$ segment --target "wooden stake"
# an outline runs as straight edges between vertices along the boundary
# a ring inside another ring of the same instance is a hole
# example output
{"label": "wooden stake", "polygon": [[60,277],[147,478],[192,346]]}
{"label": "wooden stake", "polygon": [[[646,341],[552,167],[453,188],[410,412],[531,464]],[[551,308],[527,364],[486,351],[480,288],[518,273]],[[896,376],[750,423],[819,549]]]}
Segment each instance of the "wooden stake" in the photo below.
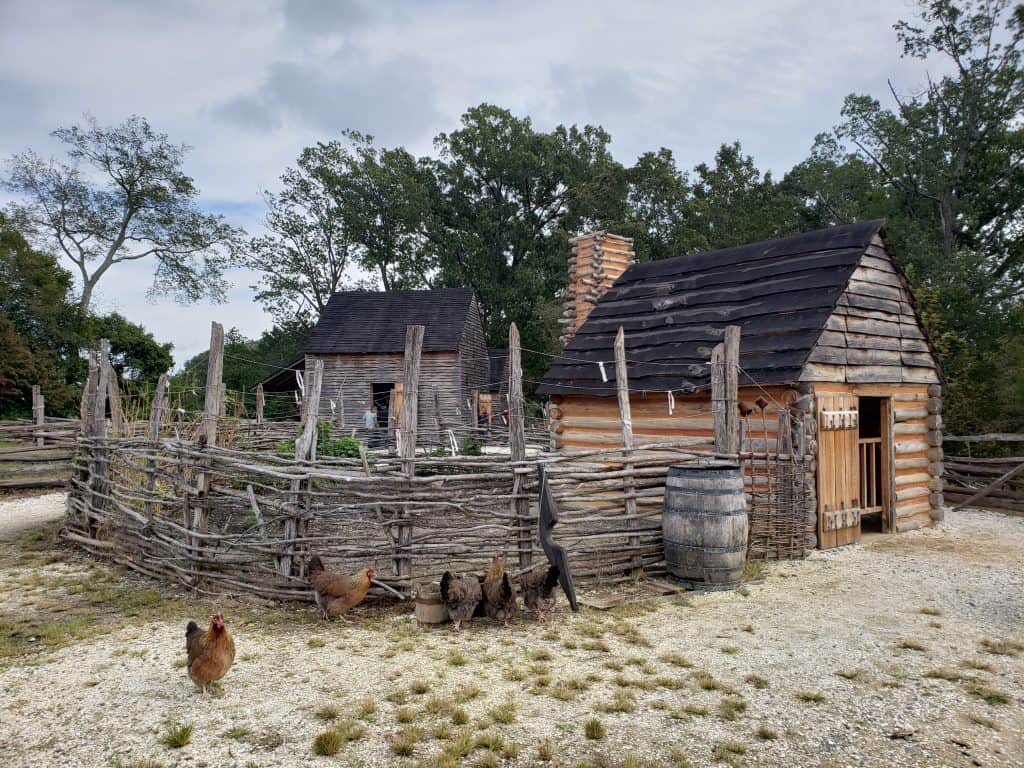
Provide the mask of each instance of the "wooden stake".
{"label": "wooden stake", "polygon": [[711,383],[712,415],[714,434],[714,452],[723,454],[728,452],[728,424],[725,414],[727,401],[725,384],[724,345],[720,344],[713,348],[710,363]]}
{"label": "wooden stake", "polygon": [[264,391],[262,383],[258,383],[256,390],[256,424],[261,425],[264,419],[265,397]]}
{"label": "wooden stake", "polygon": [[724,373],[725,397],[724,424],[726,440],[724,453],[735,454],[739,452],[739,427],[738,394],[740,336],[740,326],[729,326],[725,329],[724,344]]}
{"label": "wooden stake", "polygon": [[[509,386],[509,434],[510,456],[513,462],[525,461],[526,456],[523,404],[522,375],[520,336],[516,324],[512,323],[509,329],[508,354]],[[528,500],[520,498],[524,479],[519,475],[515,475],[513,481],[513,492],[512,511],[520,528],[518,538],[518,553],[520,569],[526,569],[532,565],[532,534]]]}
{"label": "wooden stake", "polygon": [[[614,344],[616,385],[624,453],[624,457],[628,457],[634,446],[627,368],[625,354],[624,328],[620,326]],[[627,460],[623,462],[625,507],[628,529],[640,528],[639,524],[635,494],[635,481],[633,475],[633,463]],[[638,577],[641,573],[642,558],[634,554],[632,561],[633,575]],[[629,541],[631,547],[639,547],[640,537],[631,535]]]}
{"label": "wooden stake", "polygon": [[[147,438],[154,449],[158,445],[160,428],[167,406],[167,390],[169,378],[167,373],[163,373],[159,378],[153,398],[148,428]],[[155,483],[155,468],[156,462],[155,458],[147,459],[146,473],[146,491],[145,514],[148,520],[152,521],[152,505],[151,498]]]}
{"label": "wooden stake", "polygon": [[408,479],[414,476],[414,461],[418,420],[418,400],[419,372],[424,331],[424,326],[413,325],[407,327],[403,368],[403,394],[401,420],[402,444],[401,458],[404,472]]}
{"label": "wooden stake", "polygon": [[38,447],[43,447],[44,443],[44,438],[42,432],[45,426],[45,418],[44,399],[42,394],[40,385],[32,385],[32,409],[35,424],[38,428],[34,444]]}
{"label": "wooden stake", "polygon": [[[304,382],[305,394],[302,403],[302,419],[299,434],[295,442],[294,457],[296,461],[315,461],[317,449],[317,430],[323,375],[323,359],[317,359],[312,370],[308,371]],[[279,575],[285,578],[292,576],[295,559],[295,538],[304,538],[308,524],[306,516],[300,508],[302,479],[291,480],[291,505],[292,514],[285,519],[283,528],[286,554],[281,557],[278,562]]]}
{"label": "wooden stake", "polygon": [[205,394],[205,403],[202,430],[206,445],[212,447],[217,444],[218,418],[220,414],[220,402],[222,398],[222,388],[224,337],[223,326],[219,323],[212,321]]}
{"label": "wooden stake", "polygon": [[107,369],[107,394],[110,406],[111,422],[111,431],[114,436],[127,437],[125,423],[119,393],[119,387],[117,381],[117,375],[109,361],[108,356]]}
{"label": "wooden stake", "polygon": [[[415,476],[415,452],[417,435],[418,413],[419,372],[423,339],[425,327],[421,325],[407,326],[403,368],[403,386],[401,422],[401,455],[403,473],[408,480]],[[409,523],[401,522],[398,527],[396,567],[396,575],[400,577],[411,577],[411,562],[404,554],[411,541],[412,529]],[[408,517],[408,512],[403,510],[400,515],[403,519]]]}
{"label": "wooden stake", "polygon": [[98,379],[98,369],[97,358],[99,354],[91,349],[88,354],[88,377],[82,395],[80,407],[80,433],[84,435],[89,433],[91,421],[94,409],[94,403]]}

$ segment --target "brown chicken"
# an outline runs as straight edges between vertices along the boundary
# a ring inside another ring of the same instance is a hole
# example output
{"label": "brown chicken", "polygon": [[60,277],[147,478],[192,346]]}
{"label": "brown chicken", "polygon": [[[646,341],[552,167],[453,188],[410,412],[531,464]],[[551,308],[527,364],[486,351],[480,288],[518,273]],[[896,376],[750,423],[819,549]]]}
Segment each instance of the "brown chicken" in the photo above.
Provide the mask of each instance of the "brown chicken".
{"label": "brown chicken", "polygon": [[538,568],[520,575],[520,584],[525,608],[537,613],[539,622],[545,621],[545,611],[550,611],[554,606],[555,602],[554,589],[559,583],[560,570],[557,566],[551,565],[546,569]]}
{"label": "brown chicken", "polygon": [[325,621],[341,615],[364,600],[376,575],[375,569],[367,567],[352,575],[346,575],[325,570],[321,559],[314,555],[309,561],[307,568],[307,577],[314,592],[316,603]]}
{"label": "brown chicken", "polygon": [[194,621],[190,621],[186,628],[187,669],[190,679],[201,688],[204,697],[208,692],[209,685],[226,675],[233,663],[235,655],[234,641],[224,622],[222,614],[217,612],[212,618],[209,629],[204,632]]}
{"label": "brown chicken", "polygon": [[446,571],[443,575],[440,584],[441,597],[453,622],[453,632],[459,632],[461,628],[461,622],[472,617],[482,598],[482,593],[480,581],[476,576],[463,577],[455,576]]}
{"label": "brown chicken", "polygon": [[509,621],[517,612],[516,596],[507,573],[505,572],[500,555],[494,555],[490,566],[484,578],[482,586],[484,601],[485,614],[489,617],[502,622],[504,628],[509,626]]}

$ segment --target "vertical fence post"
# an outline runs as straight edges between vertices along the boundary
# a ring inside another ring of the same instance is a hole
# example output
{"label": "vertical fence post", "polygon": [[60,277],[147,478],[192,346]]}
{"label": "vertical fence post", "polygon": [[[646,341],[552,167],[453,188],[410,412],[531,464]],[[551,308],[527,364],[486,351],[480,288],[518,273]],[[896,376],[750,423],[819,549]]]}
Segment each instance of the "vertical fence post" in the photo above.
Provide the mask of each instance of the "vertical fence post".
{"label": "vertical fence post", "polygon": [[120,437],[127,437],[124,418],[117,379],[117,375],[109,361],[108,356],[107,369],[107,395],[109,402],[111,421],[111,431],[112,435]]}
{"label": "vertical fence post", "polygon": [[82,435],[88,434],[90,430],[90,422],[92,418],[98,380],[98,353],[91,349],[88,354],[88,371],[87,380],[82,395],[80,407],[80,421],[79,430]]}
{"label": "vertical fence post", "polygon": [[[407,326],[403,366],[403,394],[401,420],[401,456],[403,472],[406,478],[411,480],[415,473],[415,451],[417,438],[418,414],[419,374],[423,339],[425,327],[421,325]],[[401,578],[409,578],[412,574],[411,563],[405,550],[411,540],[411,526],[404,521],[399,524],[398,535],[398,555],[396,559],[397,575]],[[399,516],[404,519],[409,514],[403,509]]]}
{"label": "vertical fence post", "polygon": [[724,412],[724,425],[726,440],[723,452],[736,455],[739,451],[739,427],[738,394],[740,331],[740,326],[728,326],[725,330],[723,346],[724,384],[725,407]]}
{"label": "vertical fence post", "polygon": [[[623,466],[623,483],[627,528],[636,530],[641,526],[637,515],[637,510],[634,469],[631,457],[634,441],[632,426],[627,367],[625,353],[624,329],[620,325],[614,344],[616,385],[624,453]],[[629,541],[633,554],[631,560],[633,577],[641,575],[642,559],[638,552],[640,541],[639,535],[631,535]]]}
{"label": "vertical fence post", "polygon": [[261,425],[264,419],[265,397],[264,391],[262,383],[259,383],[256,388],[256,412],[255,421],[257,425]]}
{"label": "vertical fence post", "polygon": [[159,378],[153,397],[148,427],[147,437],[149,444],[148,449],[154,453],[146,462],[146,500],[144,504],[146,518],[152,525],[152,495],[155,484],[156,454],[159,438],[160,427],[167,407],[167,391],[169,378],[167,373],[163,373]]}
{"label": "vertical fence post", "polygon": [[43,397],[40,385],[32,385],[32,409],[34,422],[36,426],[35,445],[42,448],[44,444],[44,438],[42,433],[45,423],[45,414]]}
{"label": "vertical fence post", "polygon": [[334,416],[334,420],[336,425],[339,430],[343,430],[345,426],[345,377],[343,376],[338,388],[336,410]]}
{"label": "vertical fence post", "polygon": [[[204,409],[199,443],[211,448],[215,447],[217,442],[218,421],[221,409],[224,339],[223,328],[220,323],[212,322],[205,391]],[[197,486],[199,494],[204,497],[204,501],[195,505],[192,515],[190,527],[193,531],[203,532],[207,531],[209,509],[205,499],[210,489],[212,473],[204,470],[199,475]],[[190,554],[194,557],[201,555],[201,540],[192,535],[189,539]],[[197,586],[198,573],[193,561],[193,587]]]}
{"label": "vertical fence post", "polygon": [[89,482],[90,489],[87,516],[88,532],[90,537],[95,537],[99,516],[106,504],[109,451],[106,445],[106,407],[108,388],[107,379],[110,368],[109,362],[110,344],[107,339],[101,339],[97,365],[96,391],[92,401],[93,410],[90,416],[90,426],[88,434],[90,441],[89,448],[92,458],[89,464],[90,475]]}
{"label": "vertical fence post", "polygon": [[714,435],[714,453],[723,454],[728,453],[728,428],[725,413],[726,408],[724,350],[724,344],[718,344],[712,350],[710,366],[711,382],[712,415]]}
{"label": "vertical fence post", "polygon": [[529,500],[524,497],[524,482],[525,476],[515,464],[526,460],[525,431],[520,337],[516,323],[512,323],[509,328],[508,347],[509,391],[509,436],[510,458],[513,463],[513,500],[511,508],[516,521],[517,531],[518,556],[520,569],[526,569],[532,565],[532,531]]}
{"label": "vertical fence post", "polygon": [[[296,440],[294,456],[296,461],[315,461],[317,454],[317,431],[323,376],[323,359],[316,359],[312,371],[307,371],[300,432]],[[279,575],[287,579],[292,575],[296,549],[295,539],[304,537],[308,526],[308,519],[302,508],[300,492],[302,483],[300,478],[291,481],[291,514],[284,522],[285,555],[278,560]]]}

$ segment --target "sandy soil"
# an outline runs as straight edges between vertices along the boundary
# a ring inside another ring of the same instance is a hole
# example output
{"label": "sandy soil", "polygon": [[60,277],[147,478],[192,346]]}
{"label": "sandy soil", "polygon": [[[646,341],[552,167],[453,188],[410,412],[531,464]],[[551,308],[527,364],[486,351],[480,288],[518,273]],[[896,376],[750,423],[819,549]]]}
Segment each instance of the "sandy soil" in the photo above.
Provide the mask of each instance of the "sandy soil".
{"label": "sandy soil", "polygon": [[61,518],[65,511],[65,494],[61,492],[35,496],[29,496],[10,499],[0,499],[0,541],[11,539],[23,531]]}
{"label": "sandy soil", "polygon": [[[479,621],[458,637],[445,630],[420,630],[404,610],[379,613],[360,608],[349,625],[294,623],[227,602],[223,606],[236,636],[239,657],[217,698],[201,698],[182,670],[184,621],[201,608],[184,602],[180,617],[123,626],[111,634],[20,661],[0,672],[0,751],[5,766],[130,766],[145,759],[164,766],[312,766],[461,765],[436,759],[444,747],[453,753],[459,735],[502,737],[474,750],[464,764],[537,765],[546,739],[554,765],[666,766],[735,764],[757,766],[1024,766],[1024,519],[971,510],[952,514],[940,528],[887,537],[769,568],[766,579],[741,593],[716,593],[613,613],[556,614],[546,627],[524,619],[509,631]],[[333,757],[313,756],[313,738],[328,727],[314,713],[329,704],[366,731]],[[191,744],[172,750],[159,741],[170,721],[194,725]],[[407,719],[421,731],[409,757],[394,755],[393,741]],[[601,741],[585,738],[583,721],[597,717],[607,732]],[[0,571],[3,601],[22,599],[9,573]],[[741,702],[746,707],[730,720],[722,702]],[[40,567],[66,573],[75,560]],[[629,712],[606,712],[616,695]]]}

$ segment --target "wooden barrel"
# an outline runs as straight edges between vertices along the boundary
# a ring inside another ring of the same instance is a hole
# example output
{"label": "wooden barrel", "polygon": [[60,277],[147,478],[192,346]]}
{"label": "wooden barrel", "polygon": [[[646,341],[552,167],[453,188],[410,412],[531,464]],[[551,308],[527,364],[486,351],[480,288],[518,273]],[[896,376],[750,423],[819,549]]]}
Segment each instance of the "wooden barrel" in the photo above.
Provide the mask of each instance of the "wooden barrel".
{"label": "wooden barrel", "polygon": [[422,584],[416,589],[414,610],[417,621],[422,625],[435,625],[445,623],[448,619],[448,611],[441,598],[439,586],[435,583]]}
{"label": "wooden barrel", "polygon": [[741,581],[747,548],[748,525],[742,468],[734,464],[671,466],[668,471],[664,498],[663,533],[667,569],[670,576],[693,590],[722,590],[735,588]]}

